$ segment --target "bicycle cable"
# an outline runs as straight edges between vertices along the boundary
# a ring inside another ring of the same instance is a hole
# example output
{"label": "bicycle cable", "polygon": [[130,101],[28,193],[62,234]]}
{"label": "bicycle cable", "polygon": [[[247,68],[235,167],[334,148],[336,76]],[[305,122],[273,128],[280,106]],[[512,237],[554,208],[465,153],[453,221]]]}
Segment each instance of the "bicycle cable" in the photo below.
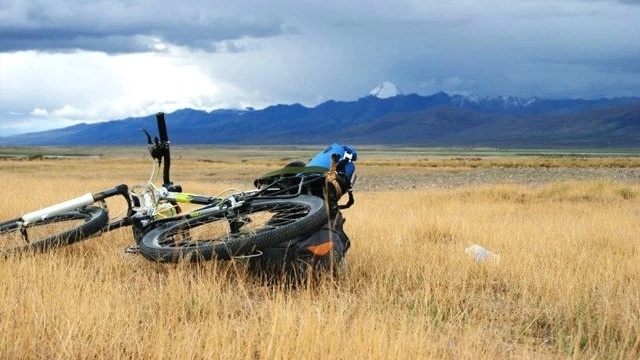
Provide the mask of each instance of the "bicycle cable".
{"label": "bicycle cable", "polygon": [[[160,167],[159,163],[157,166],[155,162],[152,162],[152,166],[151,173],[150,177],[147,183],[153,185],[155,180],[157,180],[158,177],[160,172]],[[158,170],[156,173],[156,169]]]}

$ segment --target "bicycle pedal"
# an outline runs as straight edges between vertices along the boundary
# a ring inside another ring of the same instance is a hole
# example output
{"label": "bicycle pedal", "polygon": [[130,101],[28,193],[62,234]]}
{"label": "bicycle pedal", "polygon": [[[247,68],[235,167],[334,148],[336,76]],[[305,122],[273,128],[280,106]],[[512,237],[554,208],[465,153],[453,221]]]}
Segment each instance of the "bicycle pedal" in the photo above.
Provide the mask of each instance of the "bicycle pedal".
{"label": "bicycle pedal", "polygon": [[133,254],[138,254],[140,253],[140,249],[139,245],[135,244],[129,246],[124,249],[124,253]]}

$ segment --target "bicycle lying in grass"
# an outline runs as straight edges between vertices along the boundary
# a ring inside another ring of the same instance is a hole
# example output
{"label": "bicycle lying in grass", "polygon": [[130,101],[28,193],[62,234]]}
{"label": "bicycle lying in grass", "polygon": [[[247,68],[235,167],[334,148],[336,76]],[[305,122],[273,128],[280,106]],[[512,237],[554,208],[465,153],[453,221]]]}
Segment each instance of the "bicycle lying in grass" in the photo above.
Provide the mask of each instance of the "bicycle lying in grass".
{"label": "bicycle lying in grass", "polygon": [[[265,177],[255,190],[234,192],[224,196],[213,196],[184,193],[180,185],[173,184],[170,179],[170,148],[164,114],[159,112],[156,116],[159,136],[154,138],[145,130],[149,150],[159,173],[162,166],[163,183],[160,187],[153,184],[154,173],[147,184],[130,187],[124,184],[99,192],[86,194],[0,223],[0,252],[7,254],[23,251],[44,251],[74,243],[105,232],[131,225],[134,239],[142,255],[154,261],[167,262],[219,259],[227,260],[233,257],[253,256],[265,248],[302,236],[326,224],[332,209],[321,193],[327,194],[327,184],[335,184],[335,169],[351,161],[349,156],[339,159],[333,156],[330,170],[318,167],[291,167],[272,176]],[[112,221],[105,199],[121,196],[127,204],[126,215]],[[201,207],[182,213],[179,203],[194,204]],[[349,203],[341,207],[348,207],[354,202],[349,182]]]}

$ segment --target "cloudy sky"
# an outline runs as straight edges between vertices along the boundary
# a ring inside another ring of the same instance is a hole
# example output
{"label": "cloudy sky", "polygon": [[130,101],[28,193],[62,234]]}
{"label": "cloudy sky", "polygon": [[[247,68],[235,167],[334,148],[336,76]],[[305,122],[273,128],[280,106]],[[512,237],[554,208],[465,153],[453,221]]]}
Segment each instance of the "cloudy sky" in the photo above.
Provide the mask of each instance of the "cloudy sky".
{"label": "cloudy sky", "polygon": [[355,101],[386,80],[394,83],[405,93],[431,94],[442,91],[454,94],[533,96],[548,98],[585,98],[640,96],[640,0],[251,0],[200,0],[180,2],[165,0],[77,1],[0,0],[0,136],[90,122],[139,116],[188,107],[200,109],[262,107],[280,103],[313,106],[329,99]]}

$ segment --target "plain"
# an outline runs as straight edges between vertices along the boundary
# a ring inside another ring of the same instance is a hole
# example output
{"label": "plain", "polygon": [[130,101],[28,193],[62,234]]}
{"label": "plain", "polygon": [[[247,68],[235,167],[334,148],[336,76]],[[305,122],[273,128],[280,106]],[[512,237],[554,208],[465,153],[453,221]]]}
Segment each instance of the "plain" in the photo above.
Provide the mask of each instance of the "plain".
{"label": "plain", "polygon": [[[243,261],[159,264],[122,251],[133,242],[129,229],[117,230],[49,253],[15,255],[1,261],[0,358],[220,358],[265,359],[566,358],[637,358],[640,354],[640,224],[640,165],[636,156],[562,156],[428,153],[365,150],[361,151],[355,206],[345,211],[346,229],[352,241],[345,273],[297,288],[265,284],[247,274]],[[123,182],[130,185],[147,181],[152,164],[142,153],[94,158],[0,160],[0,220],[89,192],[101,190]],[[215,194],[228,188],[249,189],[255,177],[295,158],[308,159],[311,149],[296,149],[263,157],[224,149],[198,149],[190,156],[174,157],[171,177],[189,192]],[[481,245],[500,255],[500,262],[477,262],[463,251],[471,244]],[[123,206],[109,203],[113,214]],[[537,181],[527,181],[535,173]]]}

